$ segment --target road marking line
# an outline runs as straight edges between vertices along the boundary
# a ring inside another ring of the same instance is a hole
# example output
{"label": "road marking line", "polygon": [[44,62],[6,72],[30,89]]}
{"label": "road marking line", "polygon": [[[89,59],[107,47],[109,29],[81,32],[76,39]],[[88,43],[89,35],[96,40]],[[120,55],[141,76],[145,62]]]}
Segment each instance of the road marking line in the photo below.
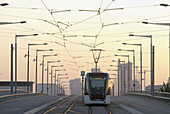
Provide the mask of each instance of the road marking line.
{"label": "road marking line", "polygon": [[115,101],[116,100],[110,100],[112,101],[122,108],[129,112],[133,114],[145,114],[143,113],[138,111],[132,108],[126,106]]}

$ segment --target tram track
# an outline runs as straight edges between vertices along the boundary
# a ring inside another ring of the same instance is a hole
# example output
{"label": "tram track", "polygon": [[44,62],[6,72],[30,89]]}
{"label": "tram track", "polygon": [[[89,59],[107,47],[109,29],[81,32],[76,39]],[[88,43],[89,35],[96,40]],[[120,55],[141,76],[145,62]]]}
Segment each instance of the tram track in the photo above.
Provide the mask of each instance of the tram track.
{"label": "tram track", "polygon": [[58,107],[69,100],[70,99],[74,97],[75,96],[71,96],[63,100],[51,108],[44,112],[42,113],[45,114],[46,114],[53,111],[53,109],[57,108]]}
{"label": "tram track", "polygon": [[[60,102],[54,106],[43,113],[44,114],[52,113],[56,113],[58,112],[55,112],[57,108],[63,107],[64,103],[69,104],[71,104],[69,106],[64,109],[62,110],[64,111],[60,112],[59,113],[66,114],[70,112],[74,112],[73,113],[76,111],[71,110],[74,105],[75,105],[78,100],[79,100],[80,96],[76,97],[77,96],[72,96],[70,97],[65,99]],[[72,100],[72,102],[68,102],[71,100]]]}
{"label": "tram track", "polygon": [[108,114],[112,114],[112,113],[108,107],[109,106],[105,106],[105,108],[108,113]]}
{"label": "tram track", "polygon": [[[89,106],[88,114],[92,114],[93,110],[93,107],[97,107],[95,106]],[[112,114],[112,113],[108,107],[109,106],[101,106],[104,107],[106,111],[108,114]]]}
{"label": "tram track", "polygon": [[73,112],[75,111],[71,111],[72,106],[73,107],[80,97],[81,96],[77,97],[69,107],[64,113],[65,114],[67,114],[69,112]]}

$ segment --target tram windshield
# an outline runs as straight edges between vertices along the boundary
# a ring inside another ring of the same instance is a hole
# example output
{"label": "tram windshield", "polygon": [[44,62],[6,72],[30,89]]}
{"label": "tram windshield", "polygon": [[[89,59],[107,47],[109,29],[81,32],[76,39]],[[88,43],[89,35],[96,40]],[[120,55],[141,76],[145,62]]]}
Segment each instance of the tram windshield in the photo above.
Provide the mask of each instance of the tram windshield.
{"label": "tram windshield", "polygon": [[105,79],[91,79],[91,94],[94,95],[104,95],[105,91]]}

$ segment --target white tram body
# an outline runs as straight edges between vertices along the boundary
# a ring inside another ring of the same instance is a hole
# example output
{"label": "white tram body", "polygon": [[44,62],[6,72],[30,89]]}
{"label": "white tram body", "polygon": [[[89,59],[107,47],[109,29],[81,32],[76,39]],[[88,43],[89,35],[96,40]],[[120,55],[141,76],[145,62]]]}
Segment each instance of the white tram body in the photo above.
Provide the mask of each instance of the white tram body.
{"label": "white tram body", "polygon": [[85,78],[84,95],[84,103],[89,105],[92,104],[106,104],[106,105],[110,104],[110,98],[111,92],[110,81],[108,73],[87,73]]}

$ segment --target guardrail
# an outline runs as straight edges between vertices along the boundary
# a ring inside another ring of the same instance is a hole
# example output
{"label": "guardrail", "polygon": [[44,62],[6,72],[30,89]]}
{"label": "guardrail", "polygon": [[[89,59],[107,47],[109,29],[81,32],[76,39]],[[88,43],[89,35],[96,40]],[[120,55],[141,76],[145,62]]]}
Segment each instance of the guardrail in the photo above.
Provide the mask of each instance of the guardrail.
{"label": "guardrail", "polygon": [[[9,89],[3,89],[1,90],[0,91],[0,96],[9,95],[11,95],[11,90]],[[22,94],[27,93],[27,91],[18,89],[17,92],[17,94]],[[15,93],[15,90],[13,90],[13,93]]]}
{"label": "guardrail", "polygon": [[160,100],[168,102],[170,102],[170,93],[164,92],[159,92],[155,91],[154,94],[154,95],[153,97],[150,93],[150,91],[141,91],[143,92],[139,91],[137,91],[133,92],[135,91],[131,91],[127,94],[134,95],[136,95],[146,97]]}
{"label": "guardrail", "polygon": [[154,92],[154,96],[159,96],[163,97],[170,98],[170,93],[166,92]]}
{"label": "guardrail", "polygon": [[3,102],[11,100],[16,99],[27,97],[37,96],[44,95],[48,95],[44,93],[27,93],[25,94],[16,94],[10,95],[0,96],[0,103]]}

